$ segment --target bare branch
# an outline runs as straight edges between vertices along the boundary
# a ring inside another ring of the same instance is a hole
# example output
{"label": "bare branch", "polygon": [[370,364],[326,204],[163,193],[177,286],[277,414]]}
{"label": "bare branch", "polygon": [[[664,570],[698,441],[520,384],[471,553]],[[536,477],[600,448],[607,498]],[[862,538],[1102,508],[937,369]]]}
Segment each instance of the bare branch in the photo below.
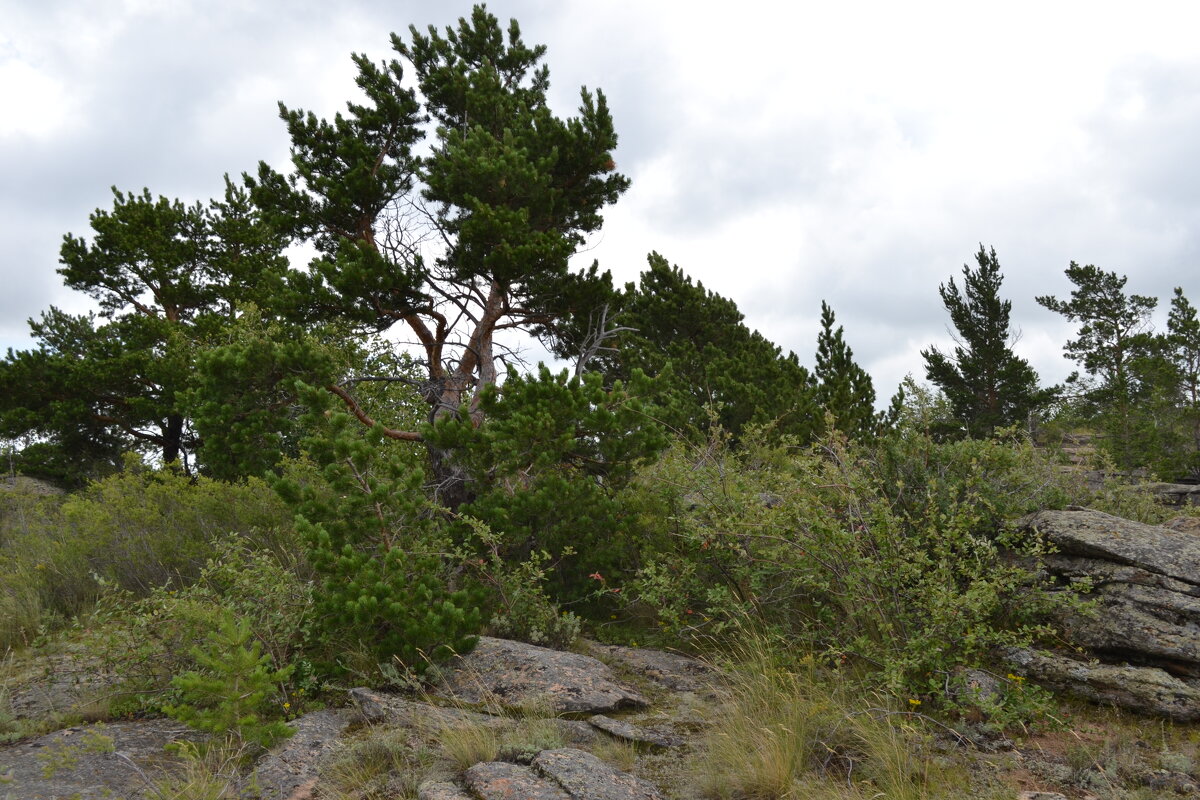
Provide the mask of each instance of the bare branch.
{"label": "bare branch", "polygon": [[603,344],[623,332],[636,332],[635,328],[623,326],[608,327],[609,304],[605,304],[589,313],[589,321],[588,332],[580,346],[580,352],[576,361],[574,374],[577,378],[585,371],[587,363],[603,351],[612,352],[617,349]]}
{"label": "bare branch", "polygon": [[381,432],[388,438],[405,441],[423,441],[422,435],[418,432],[394,430],[378,423],[366,414],[359,405],[347,391],[338,385],[332,384],[325,387],[327,391],[339,397],[355,417],[363,424],[368,427],[374,428],[378,425]]}

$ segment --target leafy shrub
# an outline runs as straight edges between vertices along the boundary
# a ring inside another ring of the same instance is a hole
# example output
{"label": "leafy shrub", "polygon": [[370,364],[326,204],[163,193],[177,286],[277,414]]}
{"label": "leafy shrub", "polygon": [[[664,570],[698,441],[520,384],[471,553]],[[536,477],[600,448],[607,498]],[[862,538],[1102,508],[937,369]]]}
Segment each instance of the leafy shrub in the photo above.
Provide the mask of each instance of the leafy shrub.
{"label": "leafy shrub", "polygon": [[[532,552],[525,561],[510,562],[501,554],[499,538],[483,523],[469,518],[463,518],[475,535],[472,546],[463,556],[466,563],[474,567],[481,583],[491,593],[489,632],[495,636],[558,649],[566,649],[579,637],[583,623],[574,613],[563,610],[547,596],[544,586],[548,574],[554,570],[549,554],[544,551]],[[483,550],[485,557],[473,557],[469,554]],[[569,558],[574,552],[568,549],[563,555]]]}
{"label": "leafy shrub", "polygon": [[900,694],[940,693],[946,675],[956,666],[980,661],[995,644],[1023,644],[1050,631],[1041,621],[1050,601],[1029,572],[1005,554],[1040,555],[1041,544],[1005,528],[1004,520],[1067,499],[1053,471],[1025,442],[940,442],[904,427],[872,451],[855,448],[834,437],[806,450],[746,438],[743,449],[733,453],[719,439],[700,451],[680,444],[643,473],[639,501],[644,513],[647,562],[625,593],[642,613],[653,613],[662,629],[684,638],[716,633],[750,620],[837,660],[849,659],[870,669],[887,688]]}
{"label": "leafy shrub", "polygon": [[158,588],[142,599],[113,586],[99,601],[93,614],[79,623],[79,636],[86,652],[96,657],[106,670],[121,677],[122,698],[114,710],[159,710],[172,699],[171,682],[175,676],[200,668],[193,652],[205,643],[209,634],[230,619],[248,625],[272,670],[294,670],[290,690],[293,700],[318,689],[305,646],[308,619],[313,603],[311,584],[303,578],[304,566],[284,562],[275,554],[251,549],[240,537],[228,536],[214,543],[215,555],[208,561],[195,583],[182,589]]}
{"label": "leafy shrub", "polygon": [[193,581],[216,552],[216,542],[233,533],[249,546],[282,554],[295,551],[294,535],[287,507],[257,478],[234,484],[186,476],[170,469],[149,470],[130,462],[126,471],[90,485],[80,493],[66,498],[33,498],[4,493],[0,518],[0,570],[6,577],[0,585],[0,648],[27,643],[41,627],[60,623],[91,607],[107,585],[144,597],[163,585],[179,588]]}

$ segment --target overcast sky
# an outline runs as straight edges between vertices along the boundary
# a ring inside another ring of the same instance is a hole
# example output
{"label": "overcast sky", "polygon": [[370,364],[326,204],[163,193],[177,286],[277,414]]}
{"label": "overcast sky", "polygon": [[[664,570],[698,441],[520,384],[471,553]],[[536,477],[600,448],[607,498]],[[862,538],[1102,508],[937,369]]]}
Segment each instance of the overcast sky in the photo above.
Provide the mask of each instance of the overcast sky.
{"label": "overcast sky", "polygon": [[[886,397],[907,372],[923,378],[921,348],[951,343],[937,289],[984,245],[997,249],[1020,338],[1017,348],[1049,383],[1071,370],[1060,354],[1072,326],[1034,303],[1034,295],[1071,292],[1063,272],[1071,260],[1126,274],[1130,291],[1167,299],[1176,285],[1200,306],[1200,3],[1069,2],[905,2],[698,2],[521,0],[488,4],[500,19],[518,18],[527,42],[548,44],[553,104],[561,114],[574,113],[581,84],[607,93],[620,139],[615,161],[632,182],[579,264],[596,259],[622,282],[636,279],[652,249],[739,305],[748,323],[811,366],[822,298],[832,305],[858,358]],[[253,171],[259,159],[286,168],[288,143],[276,102],[331,116],[354,97],[352,51],[389,58],[389,32],[452,24],[472,3],[423,0],[292,2],[152,0],[0,0],[0,349],[31,347],[26,320],[50,306],[86,311],[86,299],[63,289],[55,270],[63,234],[88,235],[88,213],[112,206],[111,186],[196,201],[220,195],[223,175]]]}

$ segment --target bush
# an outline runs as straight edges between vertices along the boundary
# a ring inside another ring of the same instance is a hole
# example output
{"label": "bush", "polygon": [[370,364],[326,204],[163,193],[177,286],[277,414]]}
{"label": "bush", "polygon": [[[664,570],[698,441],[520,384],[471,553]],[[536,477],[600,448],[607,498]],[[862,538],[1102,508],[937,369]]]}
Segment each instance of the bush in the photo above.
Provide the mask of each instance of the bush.
{"label": "bush", "polygon": [[730,451],[719,439],[702,451],[679,444],[642,476],[639,503],[644,510],[647,561],[625,593],[641,613],[653,613],[661,629],[685,639],[720,632],[750,621],[839,662],[848,660],[869,670],[877,681],[900,695],[938,694],[954,667],[983,661],[989,648],[1003,644],[1025,644],[1050,631],[1041,621],[1051,599],[1007,553],[1038,557],[1042,544],[1005,528],[1005,520],[1067,499],[1051,465],[1043,464],[1029,445],[1020,441],[970,441],[941,443],[904,427],[873,450],[858,449],[832,437],[807,450],[747,438],[741,451]]}
{"label": "bush", "polygon": [[[583,623],[574,613],[563,610],[547,596],[545,589],[546,578],[555,568],[548,553],[541,551],[531,553],[525,561],[511,562],[503,557],[500,547],[500,539],[484,523],[464,517],[474,534],[474,539],[463,555],[464,561],[475,569],[481,583],[490,593],[488,632],[492,635],[557,649],[567,649],[579,636]],[[485,557],[473,557],[473,552],[486,552]],[[563,556],[570,557],[574,552],[568,549]]]}
{"label": "bush", "polygon": [[29,496],[5,492],[0,499],[0,571],[6,578],[0,585],[0,648],[28,644],[41,628],[57,625],[90,608],[107,585],[142,598],[161,586],[180,588],[195,580],[209,559],[217,555],[216,543],[231,533],[248,546],[283,554],[295,551],[294,533],[288,508],[258,479],[230,484],[203,478],[189,478],[172,469],[148,470],[129,461],[126,471],[90,485],[80,493],[66,498]]}
{"label": "bush", "polygon": [[348,414],[332,412],[310,416],[313,433],[304,444],[321,474],[289,477],[276,482],[277,491],[296,508],[296,526],[307,546],[307,557],[320,581],[315,608],[315,631],[328,648],[341,641],[373,653],[378,662],[395,661],[415,674],[455,653],[470,651],[481,624],[481,591],[456,579],[452,543],[441,517],[423,495],[424,473],[393,443],[384,442],[381,432],[365,428]]}
{"label": "bush", "polygon": [[116,710],[159,710],[176,698],[170,684],[176,676],[199,669],[194,650],[204,645],[209,635],[230,620],[249,627],[271,670],[294,670],[289,692],[294,701],[319,689],[306,651],[307,625],[313,603],[311,584],[300,574],[307,570],[301,565],[285,562],[272,553],[250,549],[243,540],[231,535],[214,543],[215,552],[194,584],[178,590],[161,587],[143,599],[113,587],[99,600],[95,612],[78,624],[84,650],[98,658],[106,670],[120,677],[124,700],[116,704]]}
{"label": "bush", "polygon": [[[436,446],[454,450],[471,477],[472,500],[456,510],[482,522],[495,534],[494,547],[507,562],[523,562],[544,552],[555,561],[555,570],[544,575],[545,594],[555,603],[602,612],[610,606],[597,604],[589,574],[631,575],[640,561],[635,533],[636,517],[625,505],[621,492],[640,467],[653,461],[669,442],[664,430],[655,420],[655,411],[644,398],[652,394],[655,383],[637,371],[628,386],[619,383],[606,390],[598,373],[569,378],[565,372],[553,374],[543,365],[536,376],[510,373],[502,387],[485,393],[482,404],[487,423],[476,428],[468,418],[442,420],[427,433]],[[470,539],[470,530],[460,530],[459,539]],[[567,557],[568,550],[581,554],[578,558]]]}

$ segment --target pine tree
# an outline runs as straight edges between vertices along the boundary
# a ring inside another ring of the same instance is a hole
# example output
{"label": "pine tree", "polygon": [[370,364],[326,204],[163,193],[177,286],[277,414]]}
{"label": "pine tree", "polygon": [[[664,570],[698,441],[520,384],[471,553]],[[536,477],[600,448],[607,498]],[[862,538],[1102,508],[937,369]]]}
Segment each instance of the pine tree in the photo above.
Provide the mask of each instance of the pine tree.
{"label": "pine tree", "polygon": [[[320,254],[307,274],[293,275],[293,305],[311,319],[339,316],[366,331],[384,332],[398,325],[421,348],[426,375],[421,389],[434,420],[466,411],[476,425],[482,423],[481,391],[497,381],[498,331],[517,330],[553,337],[556,324],[575,310],[587,311],[604,283],[594,270],[580,274],[568,270],[568,259],[602,221],[600,210],[627,189],[628,179],[616,173],[611,154],[617,139],[603,93],[582,90],[579,116],[565,120],[554,115],[548,105],[549,70],[540,63],[546,47],[525,45],[515,19],[505,32],[483,6],[476,6],[469,17],[443,33],[410,27],[410,42],[391,37],[398,58],[377,64],[360,55],[353,56],[365,102],[351,104],[331,121],[280,105],[292,142],[293,175],[285,177],[264,164],[250,182],[256,201],[295,236],[313,243]],[[462,502],[465,477],[449,453],[429,448],[445,501]],[[327,386],[359,417],[357,403],[347,383]],[[384,427],[384,434],[394,439],[421,441],[420,431]],[[428,119],[436,125],[428,155],[416,154]],[[404,61],[412,68],[414,89],[405,85]]]}
{"label": "pine tree", "polygon": [[1163,350],[1174,371],[1174,397],[1178,408],[1179,424],[1183,431],[1184,449],[1177,471],[1181,474],[1196,475],[1200,470],[1200,321],[1196,309],[1184,295],[1181,287],[1175,287],[1167,322],[1167,330],[1163,343]]}
{"label": "pine tree", "polygon": [[88,453],[97,465],[117,463],[121,449],[149,450],[167,463],[182,459],[186,467],[198,444],[180,397],[192,374],[194,354],[208,339],[236,318],[236,303],[269,299],[284,268],[282,239],[264,225],[244,190],[228,183],[224,200],[190,206],[148,193],[126,194],[114,189],[114,206],[91,214],[92,240],[66,235],[62,248],[60,272],[67,286],[90,296],[99,304],[99,315],[73,316],[52,307],[29,326],[38,345],[35,350],[11,352],[0,365],[4,385],[22,388],[0,398],[0,434],[12,437],[30,434],[44,440],[25,455],[27,464],[75,483],[88,473],[72,462]]}
{"label": "pine tree", "polygon": [[[488,423],[478,428],[465,419],[446,418],[427,432],[428,439],[460,453],[472,477],[473,501],[459,506],[459,513],[481,521],[497,536],[497,553],[506,563],[523,563],[536,553],[547,553],[557,564],[545,587],[555,601],[577,605],[594,599],[594,585],[587,575],[598,572],[612,579],[631,577],[639,566],[640,512],[626,503],[622,491],[634,478],[638,469],[654,461],[670,442],[659,420],[661,412],[650,399],[660,394],[655,382],[636,369],[627,383],[619,380],[606,389],[600,372],[571,376],[565,371],[555,375],[543,366],[534,376],[510,372],[502,386],[489,390],[482,400]],[[562,558],[570,550],[578,556]]]}
{"label": "pine tree", "polygon": [[1038,389],[1038,376],[1028,362],[1015,354],[1011,346],[1015,339],[1010,332],[1011,301],[1000,299],[999,291],[1003,278],[994,248],[987,252],[981,244],[976,257],[978,268],[963,267],[963,284],[961,290],[952,278],[938,290],[954,327],[956,345],[951,355],[943,354],[935,346],[923,351],[927,379],[943,390],[956,417],[964,423],[970,436],[987,437],[996,429],[1026,422],[1030,413],[1050,402],[1052,391]]}
{"label": "pine tree", "polygon": [[870,438],[880,431],[882,419],[876,415],[874,407],[876,396],[870,376],[853,360],[853,352],[844,339],[842,325],[834,329],[835,315],[830,306],[822,300],[821,330],[818,335],[815,372],[817,402],[832,416],[836,429],[853,438]]}
{"label": "pine tree", "polygon": [[301,482],[289,476],[275,482],[276,491],[296,508],[296,528],[305,543],[307,558],[319,580],[313,632],[333,648],[345,645],[364,648],[383,661],[393,661],[418,674],[430,665],[473,648],[481,620],[479,587],[462,585],[461,576],[455,575],[454,543],[442,517],[432,506],[424,493],[425,473],[412,452],[383,446],[380,427],[366,428],[345,412],[324,407],[330,396],[311,386],[304,450],[321,469],[318,478]]}
{"label": "pine tree", "polygon": [[785,353],[759,333],[748,328],[736,304],[695,282],[657,253],[651,253],[637,284],[628,283],[622,296],[615,301],[620,310],[615,319],[623,329],[613,340],[613,350],[597,359],[597,364],[610,376],[628,380],[637,369],[656,376],[670,369],[670,379],[665,388],[673,398],[662,401],[668,422],[674,429],[704,431],[713,419],[736,438],[751,424],[772,424],[778,432],[794,434],[806,442],[819,426],[819,413],[812,396],[812,378],[793,353]]}
{"label": "pine tree", "polygon": [[1082,386],[1081,399],[1083,411],[1099,420],[1107,433],[1106,446],[1118,465],[1126,469],[1139,466],[1138,445],[1135,435],[1135,405],[1138,394],[1146,388],[1135,367],[1139,359],[1146,356],[1153,340],[1150,330],[1150,316],[1157,304],[1156,298],[1125,294],[1126,277],[1103,271],[1093,265],[1081,266],[1072,261],[1065,273],[1075,287],[1068,302],[1052,296],[1036,297],[1039,304],[1080,324],[1077,338],[1066,343],[1063,352],[1099,382],[1093,385],[1076,377],[1067,382]]}

